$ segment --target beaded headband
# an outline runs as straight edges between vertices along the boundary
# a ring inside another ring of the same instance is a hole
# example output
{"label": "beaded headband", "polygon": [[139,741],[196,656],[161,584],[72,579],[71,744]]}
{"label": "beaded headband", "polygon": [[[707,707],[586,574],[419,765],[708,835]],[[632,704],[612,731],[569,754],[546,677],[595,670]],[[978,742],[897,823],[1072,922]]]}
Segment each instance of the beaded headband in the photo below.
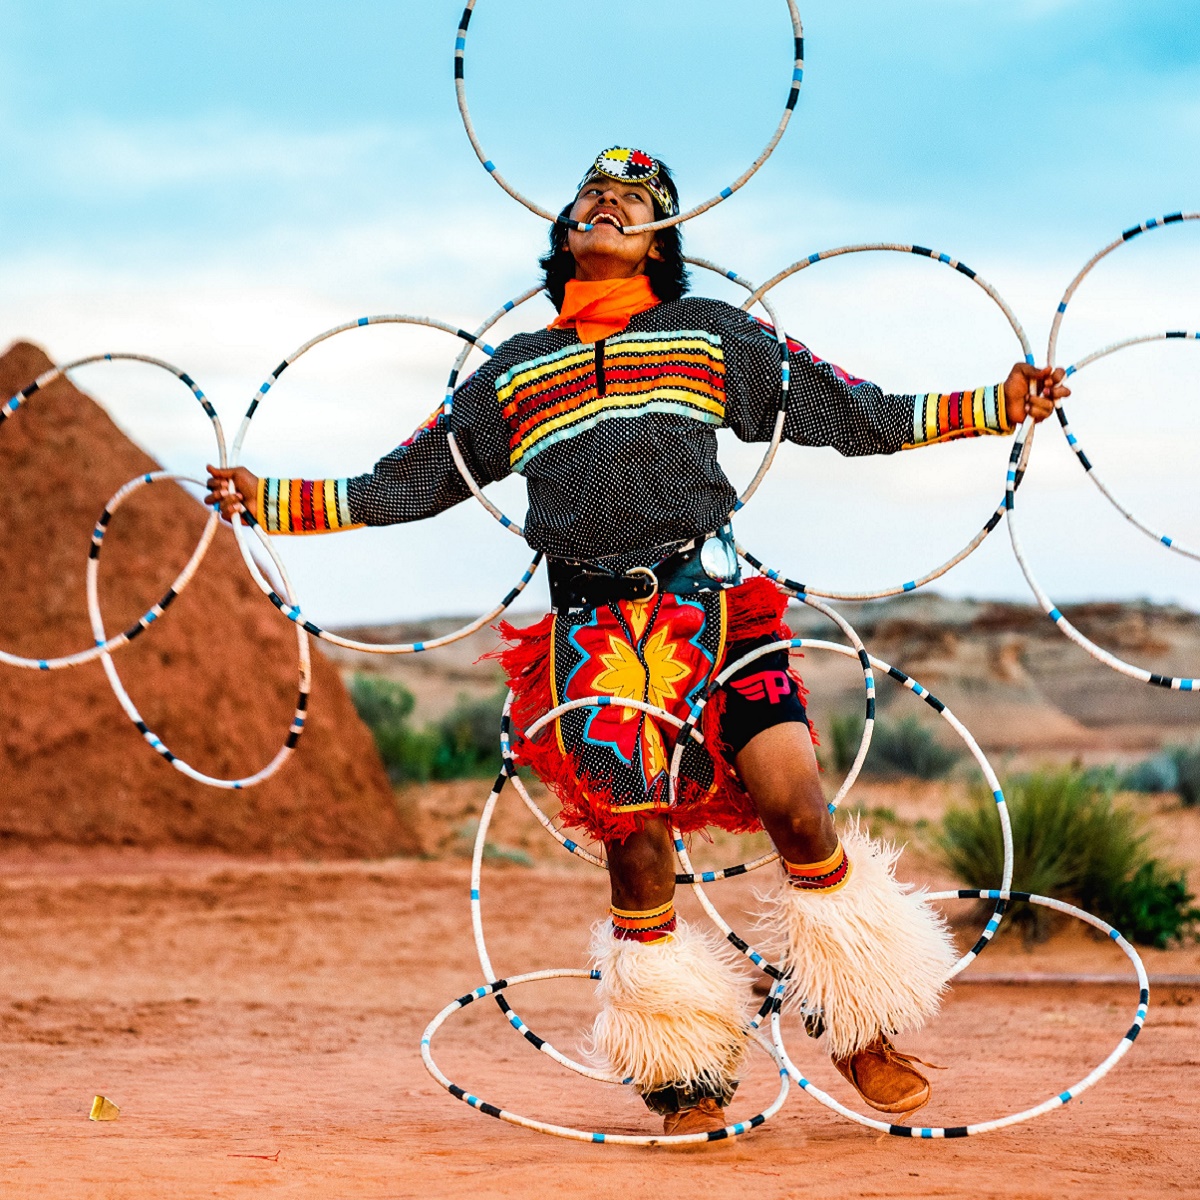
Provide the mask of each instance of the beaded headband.
{"label": "beaded headband", "polygon": [[674,216],[678,212],[677,202],[666,176],[661,174],[661,164],[651,156],[638,149],[621,147],[612,147],[599,154],[580,183],[577,192],[593,180],[600,178],[612,179],[645,187],[666,217]]}

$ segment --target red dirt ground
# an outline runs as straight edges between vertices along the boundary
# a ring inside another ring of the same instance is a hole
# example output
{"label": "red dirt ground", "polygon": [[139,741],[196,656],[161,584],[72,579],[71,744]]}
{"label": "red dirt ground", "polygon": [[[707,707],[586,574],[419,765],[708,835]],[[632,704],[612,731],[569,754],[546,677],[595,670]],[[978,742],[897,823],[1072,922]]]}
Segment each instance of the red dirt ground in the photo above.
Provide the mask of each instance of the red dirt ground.
{"label": "red dirt ground", "polygon": [[[1007,1198],[1197,1196],[1194,1080],[1200,1061],[1200,1005],[1185,987],[1156,988],[1145,1032],[1114,1073],[1067,1108],[1020,1127],[965,1141],[909,1142],[859,1129],[795,1093],[776,1120],[738,1142],[678,1152],[583,1145],[543,1137],[480,1115],[446,1095],[421,1067],[417,1046],[425,1024],[445,1003],[479,983],[467,916],[467,868],[461,861],[291,864],[110,852],[75,853],[52,860],[6,859],[0,866],[0,1032],[5,1064],[0,1135],[0,1195],[61,1200],[172,1200],[197,1197],[605,1197],[754,1195],[769,1200],[802,1196]],[[1115,948],[1069,931],[1031,954],[1003,939],[980,960],[980,970],[1128,972],[1122,986],[958,986],[934,1028],[904,1043],[922,1057],[941,1064],[928,1123],[980,1120],[1038,1102],[1087,1074],[1127,1029],[1136,1000],[1131,972]],[[453,1018],[434,1043],[443,1070],[477,1095],[542,1119],[618,1131],[653,1131],[654,1121],[629,1094],[569,1075],[514,1035],[488,1000]],[[502,973],[582,964],[588,923],[604,910],[604,880],[596,873],[550,867],[488,866],[483,897],[494,961]],[[510,999],[532,1027],[571,1053],[592,1014],[588,982],[566,981],[512,992]],[[793,1054],[816,1082],[849,1103],[853,1099],[815,1046],[792,1029]],[[747,1118],[775,1092],[760,1055],[752,1060],[732,1113]],[[1147,955],[1151,972],[1195,971],[1196,951]],[[738,924],[750,885],[736,880],[713,894]],[[86,1113],[98,1092],[122,1107],[115,1123],[90,1123]]]}
{"label": "red dirt ground", "polygon": [[[250,791],[217,791],[183,777],[149,749],[114,700],[99,664],[47,673],[0,666],[0,846],[60,843],[162,847],[178,845],[293,857],[379,856],[416,849],[413,833],[400,820],[378,755],[332,665],[316,652],[309,722],[298,753],[274,779]],[[271,759],[287,733],[296,698],[296,640],[291,628],[252,585],[227,529],[222,529],[193,583],[159,624],[113,658],[148,723],[172,749],[203,771],[220,776],[251,774]],[[91,531],[106,501],[124,482],[156,465],[121,433],[97,404],[63,380],[40,392],[0,429],[0,648],[31,657],[60,656],[92,644],[85,606],[84,574]],[[205,522],[199,503],[169,483],[135,495],[113,520],[101,564],[101,594],[110,630],[125,628],[157,600],[186,561]],[[20,343],[0,357],[0,396],[5,400],[51,365],[42,350]],[[180,405],[193,402],[178,383]]]}
{"label": "red dirt ground", "polygon": [[[0,1045],[0,1196],[60,1200],[178,1200],[205,1197],[579,1197],[929,1197],[1012,1198],[1198,1196],[1195,1080],[1200,1061],[1200,1006],[1190,985],[1154,987],[1146,1031],[1114,1073],[1065,1109],[1018,1128],[964,1141],[922,1143],[874,1135],[795,1093],[777,1119],[740,1141],[673,1153],[555,1141],[481,1116],[450,1097],[421,1068],[420,1032],[439,1008],[480,981],[469,928],[465,850],[486,784],[449,784],[392,797],[372,744],[329,663],[315,655],[314,706],[300,754],[277,781],[247,793],[212,792],[172,771],[144,746],[113,702],[99,668],[46,675],[0,668]],[[1114,947],[1070,926],[1033,952],[1004,937],[981,958],[975,975],[1125,974],[1127,984],[1002,986],[983,982],[956,985],[940,1020],[903,1047],[946,1066],[922,1122],[956,1125],[1031,1106],[1079,1080],[1112,1049],[1131,1022],[1136,996],[1132,972]],[[58,383],[0,431],[0,647],[56,654],[88,643],[82,580],[89,533],[103,503],[124,480],[153,466],[82,393]],[[248,580],[227,535],[167,620],[117,659],[153,727],[182,752],[216,772],[251,770],[272,754],[290,715],[295,640]],[[483,900],[493,959],[502,974],[583,963],[588,928],[607,903],[603,875],[558,854],[528,815],[508,804],[497,819]],[[570,1075],[517,1037],[487,1000],[450,1019],[434,1046],[449,1076],[485,1099],[549,1121],[614,1131],[656,1132],[656,1122],[632,1095]],[[114,627],[136,618],[186,558],[203,522],[194,502],[166,488],[133,500],[108,539],[102,588]],[[513,992],[509,998],[534,1029],[571,1054],[594,1014],[589,982],[564,981]],[[908,837],[953,798],[926,786],[859,789],[885,834]],[[732,1115],[743,1120],[765,1105],[777,1086],[762,1056],[751,1056]],[[1154,811],[1171,851],[1196,866],[1200,813]],[[791,1029],[792,1054],[817,1083],[849,1104],[855,1099],[813,1043]],[[49,365],[38,349],[21,344],[0,359],[0,399]],[[711,889],[735,925],[748,930],[753,878]],[[1196,976],[1200,948],[1145,954],[1151,973]],[[927,847],[915,841],[906,858],[912,872],[944,885]],[[698,849],[701,867],[747,853],[748,841]],[[96,1093],[121,1106],[115,1123],[86,1120]],[[412,850],[448,859],[333,861]],[[956,912],[967,945],[977,929],[968,912]]]}

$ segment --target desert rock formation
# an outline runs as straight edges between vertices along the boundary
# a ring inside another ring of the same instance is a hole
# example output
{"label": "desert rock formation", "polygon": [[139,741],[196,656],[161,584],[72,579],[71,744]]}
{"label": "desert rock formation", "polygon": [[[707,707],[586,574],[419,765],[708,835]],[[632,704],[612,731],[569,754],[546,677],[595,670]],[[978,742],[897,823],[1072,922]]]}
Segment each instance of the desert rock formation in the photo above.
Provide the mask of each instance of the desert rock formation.
{"label": "desert rock formation", "polygon": [[[274,853],[298,857],[381,856],[412,850],[417,843],[399,815],[375,747],[331,665],[316,652],[308,725],[296,754],[271,781],[246,791],[217,790],[189,780],[153,753],[116,704],[99,663],[47,673],[0,666],[0,847],[48,843],[205,847],[238,853]],[[285,737],[296,697],[296,636],[249,580],[228,529],[221,529],[196,579],[159,624],[113,658],[148,724],[177,753],[208,774],[225,777],[249,774],[268,762]],[[91,530],[107,499],[126,481],[156,465],[121,433],[96,402],[61,379],[38,394],[0,429],[0,647],[25,656],[57,656],[91,644],[85,606],[84,575]],[[204,511],[194,498],[170,484],[143,490],[115,516],[101,562],[101,593],[109,630],[125,629],[160,596],[188,557],[204,524]],[[51,365],[41,349],[18,343],[0,358],[0,394],[5,400]]]}

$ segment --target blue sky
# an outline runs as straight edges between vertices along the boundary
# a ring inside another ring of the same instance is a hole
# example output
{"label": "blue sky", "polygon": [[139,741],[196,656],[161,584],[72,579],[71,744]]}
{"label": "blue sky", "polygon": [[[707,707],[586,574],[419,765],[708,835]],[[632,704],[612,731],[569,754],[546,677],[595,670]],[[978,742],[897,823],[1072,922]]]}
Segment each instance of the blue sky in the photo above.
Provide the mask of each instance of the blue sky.
{"label": "blue sky", "polygon": [[[459,5],[436,0],[346,5],[260,2],[194,5],[0,0],[0,164],[0,342],[30,336],[60,359],[99,350],[139,349],[175,360],[202,381],[231,426],[256,385],[281,356],[322,328],[368,311],[426,312],[472,325],[530,281],[546,228],[497,190],[476,162],[459,124],[449,68]],[[1200,209],[1200,35],[1191,5],[1073,0],[944,0],[913,4],[824,0],[801,5],[809,51],[797,116],[774,157],[741,193],[687,230],[689,248],[759,279],[812,250],[845,242],[895,240],[945,248],[990,278],[1016,307],[1040,355],[1056,299],[1079,264],[1131,222],[1175,209]],[[559,0],[480,0],[468,49],[468,91],[483,143],[511,180],[553,207],[598,147],[637,141],[671,162],[690,201],[716,192],[758,152],[777,120],[791,66],[784,0],[607,3],[590,17]],[[866,465],[823,452],[789,451],[742,526],[743,536],[790,573],[833,584],[872,585],[917,573],[964,542],[998,499],[1005,450],[990,444],[924,452]],[[817,267],[777,293],[789,330],[828,356],[895,389],[968,386],[1001,377],[1018,348],[982,295],[929,264],[865,256]],[[251,434],[246,460],[263,471],[343,474],[365,469],[432,409],[454,348],[441,339],[389,330],[315,352]],[[284,548],[312,611],[325,620],[375,619],[472,608],[505,591],[523,558],[481,512],[463,510],[420,529],[375,531]],[[1177,536],[1200,541],[1189,477],[1195,478],[1197,351],[1156,346],[1089,369],[1071,415],[1121,495]],[[1142,593],[1192,602],[1191,565],[1145,545],[1100,504],[1048,428],[1032,473],[1024,538],[1056,598]],[[1126,333],[1200,324],[1200,227],[1166,230],[1113,256],[1085,286],[1064,330],[1064,354],[1076,356]],[[135,438],[171,467],[197,471],[209,451],[203,422],[169,389],[133,370],[80,375]],[[1025,596],[1002,533],[943,583],[947,592]],[[485,571],[412,571],[435,561],[449,539]],[[730,475],[748,479],[755,454],[729,447]],[[520,486],[502,485],[505,505],[520,511]]]}

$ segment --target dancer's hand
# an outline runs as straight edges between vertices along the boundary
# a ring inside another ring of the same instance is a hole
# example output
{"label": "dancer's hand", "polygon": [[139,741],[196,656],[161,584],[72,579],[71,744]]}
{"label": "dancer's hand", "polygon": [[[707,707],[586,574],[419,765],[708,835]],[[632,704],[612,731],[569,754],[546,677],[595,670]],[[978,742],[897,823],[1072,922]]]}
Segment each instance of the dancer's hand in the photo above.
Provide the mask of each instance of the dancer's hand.
{"label": "dancer's hand", "polygon": [[[1014,428],[1029,415],[1036,424],[1049,416],[1053,410],[1055,400],[1065,398],[1071,394],[1070,389],[1061,384],[1065,374],[1064,368],[1035,367],[1023,362],[1018,362],[1013,367],[1004,384],[1007,417],[1009,426]],[[1031,390],[1030,383],[1037,385]]]}
{"label": "dancer's hand", "polygon": [[219,507],[224,518],[230,519],[240,504],[258,520],[262,520],[257,506],[258,478],[244,467],[221,468],[208,464],[209,477],[206,482],[209,491],[204,501],[207,505]]}

